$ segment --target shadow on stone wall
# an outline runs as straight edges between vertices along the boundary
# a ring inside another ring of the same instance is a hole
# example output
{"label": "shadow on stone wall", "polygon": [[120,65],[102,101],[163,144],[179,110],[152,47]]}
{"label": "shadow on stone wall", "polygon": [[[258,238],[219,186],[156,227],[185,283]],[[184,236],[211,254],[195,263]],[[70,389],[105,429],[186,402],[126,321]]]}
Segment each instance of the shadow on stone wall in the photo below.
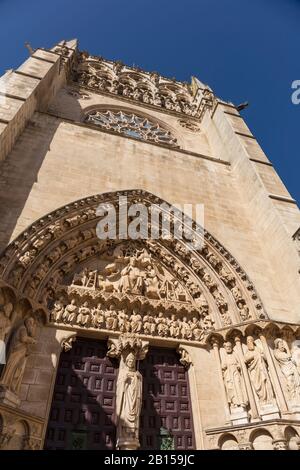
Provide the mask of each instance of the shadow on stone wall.
{"label": "shadow on stone wall", "polygon": [[[38,175],[56,132],[58,127],[62,121],[54,116],[36,112],[28,122],[23,132],[17,140],[12,151],[7,156],[5,160],[0,162],[0,252],[2,252],[12,238],[16,226],[21,216],[34,184],[38,183]],[[76,116],[82,113],[81,108],[76,99],[72,98],[73,115]],[[30,220],[22,220],[22,226],[21,231],[25,229],[35,221],[36,217],[33,216]],[[34,204],[38,207],[39,201],[35,199]],[[32,211],[36,210],[33,206]],[[19,234],[19,231],[14,237]]]}

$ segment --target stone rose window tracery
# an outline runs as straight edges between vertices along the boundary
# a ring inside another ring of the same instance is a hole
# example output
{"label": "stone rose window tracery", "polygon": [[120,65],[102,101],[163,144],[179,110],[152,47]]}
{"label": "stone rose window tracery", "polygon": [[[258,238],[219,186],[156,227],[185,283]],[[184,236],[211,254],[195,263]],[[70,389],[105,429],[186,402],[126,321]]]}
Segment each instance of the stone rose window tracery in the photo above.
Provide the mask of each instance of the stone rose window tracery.
{"label": "stone rose window tracery", "polygon": [[150,120],[147,118],[139,116],[133,113],[126,113],[122,111],[113,111],[109,110],[105,111],[96,110],[89,113],[85,118],[85,122],[96,125],[104,129],[111,130],[115,132],[129,136],[137,139],[178,147],[177,141],[168,130],[163,128],[160,124]]}

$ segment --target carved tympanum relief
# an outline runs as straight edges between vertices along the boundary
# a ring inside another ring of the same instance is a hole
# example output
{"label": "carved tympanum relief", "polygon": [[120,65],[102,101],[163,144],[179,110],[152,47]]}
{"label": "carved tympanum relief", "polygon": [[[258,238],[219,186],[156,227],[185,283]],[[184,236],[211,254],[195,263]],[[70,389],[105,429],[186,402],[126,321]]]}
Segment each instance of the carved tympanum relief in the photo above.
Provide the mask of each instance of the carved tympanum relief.
{"label": "carved tympanum relief", "polygon": [[[107,310],[112,299],[118,310],[123,310],[124,298],[130,311],[121,315],[119,327],[126,331],[126,316],[133,311],[134,303],[138,300],[139,314],[143,316],[155,309],[161,310],[167,318],[172,319],[171,337],[190,336],[189,328],[184,324],[191,321],[190,327],[198,337],[200,329],[207,330],[265,317],[264,311],[253,286],[234,258],[210,235],[204,232],[204,242],[202,248],[192,251],[186,247],[184,242],[172,238],[122,244],[117,240],[99,240],[96,235],[97,216],[96,209],[100,202],[116,205],[117,215],[119,209],[117,204],[119,195],[127,196],[128,204],[143,201],[149,207],[164,202],[142,191],[123,191],[123,192],[91,197],[71,204],[38,221],[7,248],[0,260],[0,274],[5,281],[27,297],[41,304],[44,308],[59,309],[60,291],[64,294],[64,309],[68,306],[63,317],[54,312],[51,319],[62,322],[77,323],[77,309],[81,308],[80,323],[82,327],[92,324],[88,309]],[[151,313],[144,323],[146,332],[155,333]],[[124,251],[124,244],[136,251],[130,254],[118,254],[117,248]],[[97,325],[102,325],[101,315],[98,311]],[[160,335],[164,335],[165,326],[159,326]],[[170,216],[171,232],[175,221]],[[199,320],[202,328],[197,328]],[[77,300],[79,296],[83,302]]]}
{"label": "carved tympanum relief", "polygon": [[200,341],[204,337],[204,332],[213,328],[214,321],[209,315],[209,306],[203,296],[196,302],[191,293],[187,290],[186,286],[177,279],[146,249],[134,243],[119,244],[114,250],[109,249],[100,259],[94,259],[88,266],[80,268],[70,276],[66,276],[61,284],[56,286],[60,295],[53,305],[50,318],[52,322],[67,324],[81,327],[103,329],[113,331],[139,333],[154,336]]}

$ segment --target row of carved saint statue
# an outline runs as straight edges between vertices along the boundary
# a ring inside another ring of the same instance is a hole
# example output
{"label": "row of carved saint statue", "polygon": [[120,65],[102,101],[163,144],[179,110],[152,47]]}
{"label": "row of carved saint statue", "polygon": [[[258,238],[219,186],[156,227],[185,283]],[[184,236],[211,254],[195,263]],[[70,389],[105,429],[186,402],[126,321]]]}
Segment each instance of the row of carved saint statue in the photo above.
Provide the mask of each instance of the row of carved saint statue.
{"label": "row of carved saint statue", "polygon": [[157,313],[148,312],[144,313],[135,308],[130,311],[123,309],[118,311],[115,305],[111,304],[106,308],[99,303],[96,307],[89,307],[89,303],[85,301],[80,306],[74,297],[66,306],[63,297],[56,301],[52,310],[50,320],[56,323],[75,325],[82,327],[92,327],[102,329],[124,332],[138,333],[147,335],[199,341],[203,338],[204,332],[209,330],[213,327],[213,322],[208,314],[202,315],[195,311],[190,317],[173,313],[167,314],[161,311]]}
{"label": "row of carved saint statue", "polygon": [[[247,376],[249,377],[251,386],[250,389],[254,390],[254,398],[262,414],[266,411],[268,407],[272,407],[278,411],[274,382],[274,375],[270,373],[270,365],[262,348],[254,340],[253,336],[247,336],[246,346],[239,343],[240,346],[233,348],[233,344],[229,341],[225,342],[220,352],[220,363],[228,405],[231,413],[246,411],[250,404],[249,389],[247,386]],[[291,353],[287,344],[281,337],[274,340],[274,347],[273,356],[275,360],[276,367],[281,377],[281,382],[287,394],[287,401],[294,406],[300,406],[300,349],[296,343]]]}

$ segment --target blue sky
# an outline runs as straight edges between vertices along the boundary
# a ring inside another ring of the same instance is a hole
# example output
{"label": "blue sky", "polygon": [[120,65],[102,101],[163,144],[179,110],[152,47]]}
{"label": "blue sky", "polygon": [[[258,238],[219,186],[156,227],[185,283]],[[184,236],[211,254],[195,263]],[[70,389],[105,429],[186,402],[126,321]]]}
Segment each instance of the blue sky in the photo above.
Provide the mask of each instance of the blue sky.
{"label": "blue sky", "polygon": [[109,59],[119,59],[130,65],[134,64],[151,71],[157,71],[164,75],[189,81],[191,74],[210,85],[219,97],[237,104],[247,100],[251,104],[243,113],[244,118],[290,191],[291,195],[300,203],[299,167],[299,129],[300,105],[293,105],[291,99],[291,83],[300,78],[299,42],[300,20],[300,0],[150,0],[80,0],[0,0],[0,75],[8,68],[15,68],[29,55],[23,44],[27,41],[34,47],[50,47],[62,39],[79,38],[81,50],[86,50],[95,55],[102,55]]}

